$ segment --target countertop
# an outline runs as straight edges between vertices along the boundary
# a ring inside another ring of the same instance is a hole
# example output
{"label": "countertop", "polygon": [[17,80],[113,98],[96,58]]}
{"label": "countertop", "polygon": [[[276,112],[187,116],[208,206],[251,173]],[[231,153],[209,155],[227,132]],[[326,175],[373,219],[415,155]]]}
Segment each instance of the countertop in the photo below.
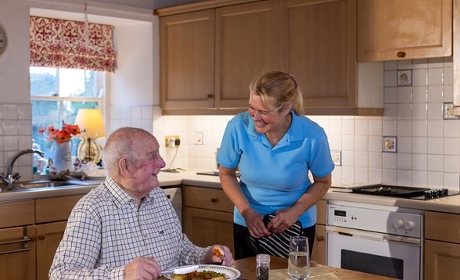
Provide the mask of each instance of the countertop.
{"label": "countertop", "polygon": [[[343,192],[343,188],[332,187],[324,197],[324,199],[332,201],[342,201],[397,207],[444,212],[458,214],[460,214],[460,195],[456,195],[437,199],[427,200],[429,201],[367,195]],[[29,199],[83,194],[87,193],[102,182],[104,178],[102,177],[97,180],[93,179],[84,181],[90,185],[80,186],[75,185],[71,186],[46,188],[22,191],[0,192],[0,202]],[[212,188],[221,188],[218,176],[198,175],[195,173],[210,170],[187,170],[176,173],[166,172],[160,172],[158,176],[160,183],[160,187],[165,188],[182,184]]]}

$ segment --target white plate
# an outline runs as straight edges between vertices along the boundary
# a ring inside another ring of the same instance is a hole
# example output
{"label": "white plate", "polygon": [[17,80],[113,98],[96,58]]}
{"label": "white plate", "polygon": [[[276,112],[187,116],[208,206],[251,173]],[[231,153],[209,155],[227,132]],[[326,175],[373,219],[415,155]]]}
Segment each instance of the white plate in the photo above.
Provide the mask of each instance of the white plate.
{"label": "white plate", "polygon": [[[199,267],[196,271],[201,271],[205,270],[210,271],[214,271],[218,273],[222,273],[226,275],[226,279],[235,279],[242,275],[241,274],[238,270],[233,268],[219,265],[207,265],[201,264],[203,265],[199,265]],[[167,274],[162,275],[168,279],[172,280],[172,276]],[[177,267],[180,268],[182,267]]]}

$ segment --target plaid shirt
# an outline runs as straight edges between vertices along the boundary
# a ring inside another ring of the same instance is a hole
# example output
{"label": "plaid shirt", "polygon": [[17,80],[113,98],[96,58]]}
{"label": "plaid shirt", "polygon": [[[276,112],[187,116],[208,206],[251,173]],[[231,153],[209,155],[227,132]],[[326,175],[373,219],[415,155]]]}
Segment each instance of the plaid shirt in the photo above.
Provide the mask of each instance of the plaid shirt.
{"label": "plaid shirt", "polygon": [[137,257],[153,257],[163,270],[181,265],[190,264],[204,263],[204,255],[210,247],[204,248],[193,245],[182,231],[180,222],[174,209],[161,188],[155,188],[143,199],[140,207],[138,207],[136,200],[127,195],[111,178],[107,177],[104,183],[91,191],[76,204],[69,218],[63,238],[56,252],[50,271],[50,279],[123,279],[125,266]]}

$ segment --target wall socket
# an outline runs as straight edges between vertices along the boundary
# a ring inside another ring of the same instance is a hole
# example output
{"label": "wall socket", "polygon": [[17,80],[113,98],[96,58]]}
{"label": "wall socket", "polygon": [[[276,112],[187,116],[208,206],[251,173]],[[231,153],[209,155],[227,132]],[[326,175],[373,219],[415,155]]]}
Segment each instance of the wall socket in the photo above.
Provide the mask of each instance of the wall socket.
{"label": "wall socket", "polygon": [[341,151],[339,150],[332,150],[331,153],[332,160],[335,165],[337,166],[341,166],[342,164]]}
{"label": "wall socket", "polygon": [[195,132],[195,137],[194,144],[197,145],[203,145],[203,133],[201,132]]}
{"label": "wall socket", "polygon": [[173,136],[166,136],[165,139],[165,146],[168,147],[173,148],[180,145],[180,136],[176,135],[171,135]]}

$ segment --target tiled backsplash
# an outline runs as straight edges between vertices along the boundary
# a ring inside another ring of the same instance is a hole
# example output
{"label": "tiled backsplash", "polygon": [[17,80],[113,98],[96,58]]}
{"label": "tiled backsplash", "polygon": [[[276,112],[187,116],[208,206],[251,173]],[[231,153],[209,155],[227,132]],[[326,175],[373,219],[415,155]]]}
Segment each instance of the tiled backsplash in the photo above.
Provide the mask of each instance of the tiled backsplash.
{"label": "tiled backsplash", "polygon": [[[333,170],[333,183],[381,183],[413,186],[446,187],[452,189],[459,189],[460,145],[460,120],[443,120],[443,102],[452,102],[452,58],[427,59],[385,62],[384,75],[384,117],[325,116],[310,116],[326,130],[332,150],[342,151],[342,165]],[[168,166],[173,168],[189,168],[216,169],[215,153],[220,144],[221,138],[227,122],[232,116],[162,116],[159,107],[155,105],[153,131],[163,146],[161,152]],[[165,135],[181,135],[181,145],[171,166],[175,151],[163,148]],[[412,86],[397,86],[397,70],[412,70]],[[383,153],[383,136],[397,136],[397,153]],[[203,145],[194,145],[195,132],[203,132]]]}
{"label": "tiled backsplash", "polygon": [[[32,143],[31,104],[0,104],[0,120],[1,124],[0,131],[0,165],[2,168],[0,172],[6,173],[6,167],[10,159],[19,151],[32,148]],[[25,154],[19,158],[15,163],[13,171],[21,173],[21,180],[32,180],[32,154]]]}
{"label": "tiled backsplash", "polygon": [[[460,119],[443,119],[443,106],[445,102],[452,102],[452,58],[447,58],[429,59],[386,62],[383,75],[385,88],[384,93],[384,117],[324,116],[310,116],[326,130],[332,150],[341,151],[342,165],[333,170],[333,183],[379,183],[459,189],[460,154]],[[147,106],[122,107],[118,106],[110,107],[110,126],[108,132],[122,126],[131,126],[140,127],[152,132],[158,139],[162,147],[160,151],[168,168],[191,168],[212,170],[216,168],[215,153],[220,144],[225,127],[232,116],[162,116],[158,105],[153,107]],[[31,109],[29,104],[0,104],[0,120],[3,124],[0,128],[0,165],[5,173],[7,162],[17,151],[31,148]],[[16,162],[14,171],[22,174],[22,180],[31,179],[31,155],[25,155]],[[397,71],[412,70],[412,86],[397,86]],[[383,136],[397,136],[397,153],[383,152]],[[182,143],[178,149],[166,148],[164,143],[166,135],[179,135]],[[202,133],[203,141],[201,145],[196,145],[194,139],[196,131]]]}

